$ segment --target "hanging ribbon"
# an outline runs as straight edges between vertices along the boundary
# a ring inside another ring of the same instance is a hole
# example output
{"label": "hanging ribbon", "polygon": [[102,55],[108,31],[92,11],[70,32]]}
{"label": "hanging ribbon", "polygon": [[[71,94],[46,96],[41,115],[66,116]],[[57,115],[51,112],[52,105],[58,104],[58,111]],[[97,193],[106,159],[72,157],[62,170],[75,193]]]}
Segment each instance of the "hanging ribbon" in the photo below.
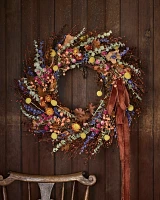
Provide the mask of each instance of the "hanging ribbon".
{"label": "hanging ribbon", "polygon": [[116,87],[113,87],[111,93],[109,101],[107,106],[108,114],[111,115],[113,110],[117,111],[116,112],[116,127],[118,138],[118,142],[120,153],[121,166],[122,176],[121,196],[121,200],[130,200],[130,137],[128,121],[126,114],[126,110],[130,104],[129,97],[127,90],[124,84],[122,79],[120,79],[116,81]]}

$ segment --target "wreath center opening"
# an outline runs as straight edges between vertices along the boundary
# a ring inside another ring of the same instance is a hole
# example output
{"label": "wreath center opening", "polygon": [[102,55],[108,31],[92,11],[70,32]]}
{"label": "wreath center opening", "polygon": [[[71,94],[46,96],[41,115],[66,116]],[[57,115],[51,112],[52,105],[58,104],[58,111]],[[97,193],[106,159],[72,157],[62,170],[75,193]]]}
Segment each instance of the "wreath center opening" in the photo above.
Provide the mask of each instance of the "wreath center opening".
{"label": "wreath center opening", "polygon": [[65,106],[71,109],[72,110],[76,108],[85,108],[89,105],[88,104],[92,102],[94,105],[99,103],[99,100],[103,97],[96,97],[98,96],[96,94],[99,89],[100,91],[100,87],[97,83],[98,79],[98,75],[97,74],[94,70],[87,68],[86,67],[87,72],[87,76],[88,77],[84,78],[84,74],[82,68],[81,69],[77,69],[69,70],[65,75],[65,76],[62,75],[58,81],[58,93],[60,102]]}

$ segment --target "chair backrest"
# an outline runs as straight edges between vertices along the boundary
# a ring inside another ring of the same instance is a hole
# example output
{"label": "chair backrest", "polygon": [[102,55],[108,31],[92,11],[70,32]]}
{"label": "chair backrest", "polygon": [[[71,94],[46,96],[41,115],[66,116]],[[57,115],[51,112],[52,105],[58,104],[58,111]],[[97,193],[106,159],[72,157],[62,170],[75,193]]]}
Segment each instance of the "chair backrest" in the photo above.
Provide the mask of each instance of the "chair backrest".
{"label": "chair backrest", "polygon": [[64,183],[67,182],[73,182],[71,197],[71,200],[74,200],[75,188],[75,183],[78,182],[86,186],[86,192],[85,190],[84,200],[88,200],[89,198],[89,187],[95,184],[96,182],[96,178],[94,175],[90,175],[90,176],[85,172],[81,172],[73,174],[61,175],[48,176],[36,175],[23,174],[23,173],[10,172],[8,177],[5,179],[4,180],[2,176],[0,176],[0,186],[4,187],[3,188],[3,199],[6,200],[7,200],[7,193],[6,186],[9,185],[15,181],[29,182],[28,183],[28,200],[31,200],[31,189],[30,184],[31,182],[38,183],[40,190],[41,196],[41,200],[50,200],[51,192],[53,187],[55,183],[63,183],[61,195],[61,200],[65,200],[64,195],[64,189],[65,191]]}

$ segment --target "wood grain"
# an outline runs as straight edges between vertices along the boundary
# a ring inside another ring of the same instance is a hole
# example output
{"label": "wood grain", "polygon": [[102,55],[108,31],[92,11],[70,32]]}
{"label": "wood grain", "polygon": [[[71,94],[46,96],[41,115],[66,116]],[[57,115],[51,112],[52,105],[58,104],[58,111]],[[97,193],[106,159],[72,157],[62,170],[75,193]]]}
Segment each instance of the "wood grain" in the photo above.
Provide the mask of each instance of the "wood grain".
{"label": "wood grain", "polygon": [[[138,14],[138,1],[129,1],[125,0],[121,2],[121,24],[123,24],[123,26],[121,26],[121,36],[125,38],[122,40],[124,40],[127,46],[132,47],[138,47],[138,40],[139,42],[138,33],[139,35],[138,19],[139,21]],[[138,142],[137,142],[139,139],[139,131],[138,122],[137,120],[133,120],[133,121],[130,132],[130,136],[131,154],[131,199],[138,199],[138,194],[139,190],[138,185],[138,163],[139,153]],[[138,48],[137,49],[136,53],[138,57]]]}
{"label": "wood grain", "polygon": [[[66,23],[67,25],[64,31],[64,34],[69,34],[72,28],[71,26],[72,20],[72,1],[70,0],[66,1],[60,0],[55,0],[55,32],[58,33]],[[60,99],[61,101],[62,99],[65,104],[65,106],[68,106],[71,110],[72,106],[72,72],[71,71],[67,72],[65,77],[61,77],[61,79],[59,82],[59,88],[58,88],[61,94]],[[55,156],[55,174],[64,174],[71,173],[71,160],[64,156],[62,152],[58,152]],[[65,196],[67,199],[71,198],[71,185],[72,184],[68,183],[66,184],[65,185]],[[57,184],[56,189],[56,198],[60,199],[62,184]]]}
{"label": "wood grain", "polygon": [[[13,82],[13,78],[19,78],[21,69],[21,4],[20,0],[10,1],[12,0],[7,0],[6,5],[6,53],[7,51],[6,58],[6,64],[5,66],[7,75],[6,80],[7,85],[6,90],[6,169],[8,172],[11,168],[16,171],[21,171],[21,136],[20,132],[21,128],[20,123],[20,112],[18,104],[16,103],[16,99],[14,93]],[[8,198],[15,197],[15,199],[20,199],[21,193],[21,188],[19,183],[15,184],[15,185],[8,188],[10,192]]]}
{"label": "wood grain", "polygon": [[[5,163],[6,157],[6,152],[5,154],[6,147],[5,143],[6,137],[6,103],[5,105],[6,97],[6,77],[5,58],[5,25],[6,21],[5,16],[5,1],[0,1],[0,49],[1,53],[0,54],[1,66],[0,70],[1,69],[2,76],[0,79],[0,95],[1,93],[0,102],[0,130],[1,128],[0,135],[0,174],[5,175],[6,173],[5,167],[6,165],[6,161]],[[2,188],[0,188],[0,199],[2,199]]]}
{"label": "wood grain", "polygon": [[[41,2],[40,0],[40,9],[39,14],[40,20],[39,24],[40,36],[40,41],[48,42],[46,41],[47,39],[52,33],[53,35],[54,29],[54,21],[55,23],[54,14],[54,1],[50,0],[46,1],[42,0]],[[52,149],[52,145],[47,143],[41,142],[39,148],[39,152],[40,156],[39,161],[40,174],[43,175],[53,175],[54,173],[54,155],[51,154]],[[52,190],[52,194],[51,196],[53,199],[54,195],[54,190]],[[47,165],[45,164],[46,162],[47,164]]]}
{"label": "wood grain", "polygon": [[153,2],[154,1],[150,0],[145,3],[141,0],[139,0],[139,48],[142,53],[140,56],[142,60],[142,63],[145,68],[146,78],[145,76],[146,93],[144,97],[144,101],[142,107],[142,112],[141,116],[139,120],[139,199],[146,200],[153,199],[153,189],[154,185],[153,178],[153,127],[154,120],[153,115],[153,90],[154,92],[153,83]]}
{"label": "wood grain", "polygon": [[[88,78],[89,77],[85,78],[83,77],[83,73],[82,71],[78,69],[74,69],[72,73],[72,82],[73,80],[72,89],[73,92],[72,97],[72,107],[74,108],[78,108],[83,107],[81,108],[86,108],[87,104],[86,102],[86,98],[87,94],[86,85]],[[84,27],[87,28],[87,1],[85,0],[80,1],[74,0],[72,2],[72,25],[73,27],[76,26],[75,29],[74,34],[78,31],[82,30]],[[79,156],[72,159],[72,172],[76,172],[80,170],[84,171],[88,171],[88,163],[85,163],[85,161],[83,157],[81,156]],[[84,194],[86,189],[87,188],[80,184],[76,184],[76,186],[75,199],[80,200],[84,198]]]}
{"label": "wood grain", "polygon": [[[159,89],[160,70],[159,63],[159,48],[160,42],[159,25],[160,27],[159,16],[160,4],[159,0],[127,0],[83,0],[79,1],[73,0],[27,0],[0,0],[0,59],[1,63],[0,67],[2,75],[0,79],[0,168],[0,173],[5,177],[8,171],[11,170],[33,174],[46,174],[50,175],[57,174],[70,173],[84,170],[88,170],[97,176],[97,184],[91,190],[90,195],[90,199],[95,200],[99,199],[104,200],[120,200],[120,181],[121,177],[120,168],[119,153],[116,140],[111,148],[106,150],[102,149],[95,159],[91,160],[85,165],[81,156],[71,160],[60,152],[51,157],[49,144],[39,144],[36,138],[28,133],[26,126],[21,126],[26,119],[20,114],[19,108],[14,95],[13,82],[14,78],[19,78],[22,74],[22,63],[25,58],[26,48],[34,52],[33,43],[34,39],[42,40],[48,38],[54,31],[58,33],[64,24],[68,24],[65,30],[65,34],[70,33],[73,26],[73,33],[81,30],[84,26],[89,30],[112,30],[115,36],[125,36],[124,40],[130,46],[135,46],[144,66],[146,91],[142,106],[142,112],[138,123],[133,122],[131,133],[131,200],[158,200],[160,197],[159,187],[160,183],[159,168],[160,167],[159,156],[160,147],[159,143],[160,139],[159,135],[160,125],[159,100],[160,102]],[[76,70],[72,70],[62,77],[59,83],[60,99],[67,106],[71,108],[80,107],[85,107],[89,102],[98,103],[99,99],[96,96],[96,91],[99,89],[96,82],[96,74],[93,70],[88,70],[88,78],[84,80],[81,71]],[[22,185],[16,184],[8,187],[9,194],[13,196],[17,200],[27,200],[27,185]],[[31,194],[33,199],[39,199],[38,186],[31,184]],[[65,186],[65,195],[66,199],[70,199],[71,195],[71,184]],[[76,199],[81,200],[80,192],[85,189],[76,186]],[[61,185],[59,185],[52,197],[55,199],[59,197]]]}
{"label": "wood grain", "polygon": [[[96,174],[97,178],[98,181],[95,188],[95,186],[93,186],[93,190],[90,191],[90,198],[95,200],[96,199],[104,199],[105,197],[104,195],[106,191],[105,180],[105,167],[106,163],[105,156],[105,149],[101,149],[100,153],[95,158],[95,159],[89,161],[89,173],[93,173],[93,170]],[[98,29],[96,30],[103,31],[105,28],[105,12],[104,1],[102,0],[98,1],[94,0],[88,0],[88,30],[93,30]],[[93,71],[89,70],[88,76],[89,82],[87,82],[87,102],[98,103],[99,103],[100,98],[96,97],[96,92],[101,89],[97,86],[97,74]]]}
{"label": "wood grain", "polygon": [[[112,145],[109,149],[106,149],[106,161],[105,165],[106,181],[106,200],[115,200],[120,199],[121,193],[121,175],[120,177],[121,171],[120,167],[119,150],[117,141],[116,138]],[[107,31],[108,30],[112,30],[113,34],[113,35],[118,36],[120,35],[121,31],[120,32],[121,16],[121,2],[118,0],[110,0],[106,2],[106,23],[105,23]]]}
{"label": "wood grain", "polygon": [[154,67],[153,71],[154,87],[154,98],[153,117],[154,122],[153,126],[154,140],[154,178],[153,176],[154,182],[154,199],[156,199],[160,198],[160,192],[159,188],[160,182],[160,176],[159,172],[160,164],[159,154],[160,150],[160,134],[159,136],[160,130],[160,88],[159,84],[160,76],[160,64],[159,66],[160,61],[160,57],[158,56],[160,53],[160,49],[158,48],[160,43],[160,36],[159,31],[160,23],[159,19],[160,15],[159,11],[160,9],[160,1],[156,0],[154,2],[154,36],[153,34],[154,42],[154,47],[153,52],[154,52],[153,56],[154,62],[153,60]]}
{"label": "wood grain", "polygon": [[[31,0],[27,0],[29,1],[22,0],[22,8],[21,6],[22,12],[22,57],[23,61],[26,61],[26,59],[32,59],[29,55],[34,53],[34,49],[33,42],[34,40],[38,40],[39,34],[39,5],[37,0],[33,1]],[[39,174],[39,144],[37,138],[32,135],[32,134],[28,132],[28,127],[26,124],[27,120],[26,117],[22,117],[22,125],[23,123],[22,130],[22,172],[25,173]],[[31,184],[31,195],[33,199],[37,199],[39,198],[39,194],[38,185],[36,184]],[[27,200],[28,198],[27,184],[23,182],[22,187],[22,198],[23,200]],[[23,65],[21,63],[21,71],[22,69]]]}

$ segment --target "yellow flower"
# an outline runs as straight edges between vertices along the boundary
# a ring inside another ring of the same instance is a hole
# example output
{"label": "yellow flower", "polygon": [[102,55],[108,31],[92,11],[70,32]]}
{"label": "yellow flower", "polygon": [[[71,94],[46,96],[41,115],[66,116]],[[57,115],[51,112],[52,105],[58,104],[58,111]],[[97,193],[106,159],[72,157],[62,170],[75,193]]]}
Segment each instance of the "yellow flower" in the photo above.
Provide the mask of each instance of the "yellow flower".
{"label": "yellow flower", "polygon": [[129,105],[128,108],[129,111],[133,111],[134,110],[134,106],[133,105]]}
{"label": "yellow flower", "polygon": [[51,135],[51,137],[53,140],[57,139],[58,135],[57,137],[57,133],[53,132]]}
{"label": "yellow flower", "polygon": [[56,51],[53,49],[52,48],[50,55],[51,57],[55,57],[56,55]]}
{"label": "yellow flower", "polygon": [[110,136],[109,135],[105,135],[104,138],[105,142],[106,141],[110,140]]}
{"label": "yellow flower", "polygon": [[78,132],[80,129],[81,128],[79,124],[77,123],[73,123],[72,125],[72,129],[76,132]]}
{"label": "yellow flower", "polygon": [[82,132],[80,135],[81,138],[84,139],[86,138],[86,133]]}
{"label": "yellow flower", "polygon": [[31,98],[26,98],[25,102],[28,104],[32,103],[31,102]]}
{"label": "yellow flower", "polygon": [[97,91],[97,96],[100,96],[98,97],[102,96],[102,91]]}
{"label": "yellow flower", "polygon": [[54,113],[53,109],[51,108],[46,108],[46,114],[49,116],[53,115]]}
{"label": "yellow flower", "polygon": [[131,74],[128,72],[127,71],[124,75],[125,78],[127,79],[131,79]]}
{"label": "yellow flower", "polygon": [[88,63],[93,64],[94,64],[95,60],[95,58],[94,57],[90,57]]}
{"label": "yellow flower", "polygon": [[58,70],[58,66],[56,65],[54,65],[53,68],[54,71],[57,71]]}
{"label": "yellow flower", "polygon": [[57,101],[55,100],[51,100],[51,105],[53,106],[57,106]]}

